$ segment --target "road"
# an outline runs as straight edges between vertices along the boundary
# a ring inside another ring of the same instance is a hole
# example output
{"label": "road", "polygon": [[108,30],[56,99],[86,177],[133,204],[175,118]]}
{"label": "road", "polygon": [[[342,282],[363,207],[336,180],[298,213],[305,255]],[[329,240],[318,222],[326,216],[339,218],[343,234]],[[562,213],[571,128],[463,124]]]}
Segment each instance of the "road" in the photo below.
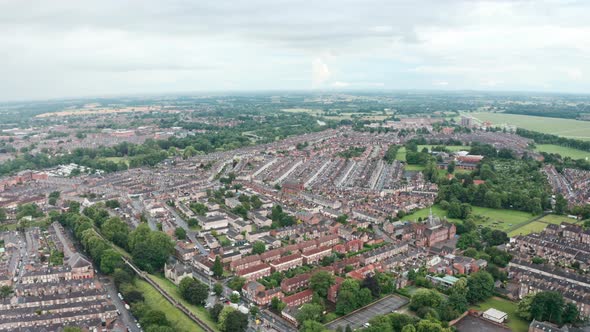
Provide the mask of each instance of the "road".
{"label": "road", "polygon": [[269,324],[273,328],[278,331],[285,332],[296,332],[298,331],[295,326],[291,324],[286,321],[281,317],[271,312],[267,309],[260,311],[259,315],[264,321],[263,325]]}
{"label": "road", "polygon": [[190,229],[190,228],[186,222],[178,213],[173,207],[166,205],[166,207],[174,217],[177,226],[181,227],[186,230],[187,236],[191,242],[195,244],[199,251],[201,255],[205,256],[209,254],[208,250],[197,240],[196,236],[196,232]]}
{"label": "road", "polygon": [[116,307],[120,314],[119,318],[128,329],[133,332],[138,332],[142,331],[136,326],[137,321],[125,307],[123,301],[118,297],[116,288],[112,279],[106,276],[101,275],[97,275],[102,283],[109,296],[111,301]]}

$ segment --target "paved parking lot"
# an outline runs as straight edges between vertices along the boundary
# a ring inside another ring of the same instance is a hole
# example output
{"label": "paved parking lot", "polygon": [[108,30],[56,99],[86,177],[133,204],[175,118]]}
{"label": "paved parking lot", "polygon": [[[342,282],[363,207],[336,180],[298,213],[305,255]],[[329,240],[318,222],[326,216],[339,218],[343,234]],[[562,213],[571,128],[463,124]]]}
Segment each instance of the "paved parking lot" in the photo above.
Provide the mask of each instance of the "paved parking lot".
{"label": "paved parking lot", "polygon": [[398,309],[408,303],[408,299],[400,297],[396,295],[391,295],[377,302],[356,311],[346,316],[344,316],[326,325],[327,328],[331,330],[336,330],[339,326],[344,330],[348,324],[353,329],[360,328],[372,318],[375,316],[387,314]]}

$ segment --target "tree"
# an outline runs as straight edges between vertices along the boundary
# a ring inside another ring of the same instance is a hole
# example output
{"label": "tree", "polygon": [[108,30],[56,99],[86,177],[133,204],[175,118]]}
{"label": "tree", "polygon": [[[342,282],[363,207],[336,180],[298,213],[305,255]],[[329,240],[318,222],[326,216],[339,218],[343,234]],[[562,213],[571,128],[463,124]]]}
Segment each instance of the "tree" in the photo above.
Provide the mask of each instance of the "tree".
{"label": "tree", "polygon": [[246,282],[247,281],[245,278],[238,276],[234,276],[228,283],[228,287],[236,291],[240,291]]}
{"label": "tree", "polygon": [[218,296],[220,296],[223,292],[223,286],[222,284],[218,282],[219,283],[215,283],[213,287],[213,292]]}
{"label": "tree", "polygon": [[377,280],[374,276],[368,275],[362,282],[361,287],[368,288],[371,292],[372,296],[376,298],[380,296],[381,292],[381,288]]}
{"label": "tree", "polygon": [[286,304],[276,297],[273,297],[271,300],[271,306],[275,311],[280,312],[286,307]]}
{"label": "tree", "polygon": [[228,332],[242,332],[247,330],[248,324],[248,316],[236,310],[229,313],[225,319],[224,323],[224,327],[221,331]]}
{"label": "tree", "polygon": [[261,254],[265,252],[266,250],[266,245],[261,241],[255,241],[252,246],[252,253],[255,254]]}
{"label": "tree", "polygon": [[327,297],[328,290],[335,282],[335,277],[330,273],[326,271],[320,271],[312,275],[310,279],[310,288],[315,292],[321,297],[323,298]]}
{"label": "tree", "polygon": [[179,285],[180,295],[191,304],[200,305],[204,303],[208,296],[208,287],[203,283],[193,278],[187,277],[188,278],[183,278]]}
{"label": "tree", "polygon": [[225,331],[225,323],[230,313],[235,311],[237,310],[230,306],[225,306],[221,311],[218,316],[218,321],[219,327],[221,331]]}
{"label": "tree", "polygon": [[465,312],[468,308],[467,294],[468,292],[467,280],[464,278],[460,278],[449,290],[448,305],[455,310],[460,313]]}
{"label": "tree", "polygon": [[562,316],[563,323],[574,323],[578,321],[579,316],[579,312],[575,304],[574,304],[570,302],[566,304],[564,309],[563,312],[563,318]]}
{"label": "tree", "polygon": [[418,311],[425,307],[431,308],[435,308],[439,306],[443,300],[442,296],[437,292],[433,290],[424,289],[420,289],[411,297],[410,304],[410,308],[414,311]]}
{"label": "tree", "polygon": [[567,209],[568,203],[568,202],[560,192],[556,197],[555,204],[555,213],[559,215],[560,215],[564,214]]}
{"label": "tree", "polygon": [[219,277],[223,276],[223,265],[221,261],[221,259],[219,255],[217,255],[214,262],[212,269],[213,275],[217,278],[221,278]]}
{"label": "tree", "polygon": [[469,291],[467,293],[467,300],[471,303],[476,303],[484,300],[488,298],[493,294],[494,286],[494,279],[488,272],[484,271],[479,271],[469,276],[467,283]]}
{"label": "tree", "polygon": [[118,217],[114,217],[108,219],[100,226],[102,234],[109,240],[119,246],[124,248],[128,248],[129,234],[129,226]]}
{"label": "tree", "polygon": [[412,325],[408,324],[409,325],[405,325],[402,329],[401,332],[416,332],[416,328]]}
{"label": "tree", "polygon": [[320,322],[323,316],[324,309],[321,305],[310,303],[306,303],[300,307],[296,317],[297,321],[301,324],[305,321],[310,320]]}
{"label": "tree", "polygon": [[151,309],[152,310],[148,310],[141,318],[140,321],[141,325],[145,326],[156,325],[165,326],[169,325],[169,323],[164,313],[165,312],[163,312],[159,310],[155,310]]}
{"label": "tree", "polygon": [[180,227],[176,227],[175,232],[175,236],[180,240],[185,240],[187,236],[187,234],[184,228]]}
{"label": "tree", "polygon": [[224,305],[220,303],[216,303],[214,306],[209,309],[209,313],[212,319],[216,322],[218,322],[219,316],[224,307]]}
{"label": "tree", "polygon": [[528,321],[532,320],[531,313],[530,311],[532,302],[534,299],[534,294],[530,293],[523,297],[523,298],[518,304],[516,312],[518,316]]}
{"label": "tree", "polygon": [[117,267],[121,266],[122,262],[121,256],[116,250],[112,249],[107,249],[102,253],[100,261],[100,270],[106,274],[110,274],[114,272]]}
{"label": "tree", "polygon": [[5,220],[6,220],[7,216],[6,211],[4,208],[0,208],[0,222],[1,222]]}
{"label": "tree", "polygon": [[11,286],[5,285],[1,287],[0,288],[0,298],[4,299],[8,297],[12,294],[13,290]]}
{"label": "tree", "polygon": [[447,171],[449,174],[453,174],[455,170],[456,163],[453,161],[451,162],[447,165]]}
{"label": "tree", "polygon": [[121,287],[119,286],[126,283],[131,283],[133,280],[133,276],[128,272],[123,269],[117,267],[114,271],[113,276],[114,282],[117,287]]}
{"label": "tree", "polygon": [[329,331],[324,327],[324,325],[316,321],[312,320],[306,320],[308,321],[304,321],[299,331],[302,332],[325,332]]}
{"label": "tree", "polygon": [[563,296],[559,292],[551,291],[539,292],[535,294],[530,306],[530,314],[533,319],[540,321],[548,321],[560,324],[562,323],[564,304]]}
{"label": "tree", "polygon": [[[142,268],[149,272],[161,269],[174,249],[174,244],[169,236],[162,232],[158,231],[149,231],[147,237],[148,238],[140,238],[138,242],[135,243],[132,252],[134,262]],[[138,227],[132,234],[140,228]]]}

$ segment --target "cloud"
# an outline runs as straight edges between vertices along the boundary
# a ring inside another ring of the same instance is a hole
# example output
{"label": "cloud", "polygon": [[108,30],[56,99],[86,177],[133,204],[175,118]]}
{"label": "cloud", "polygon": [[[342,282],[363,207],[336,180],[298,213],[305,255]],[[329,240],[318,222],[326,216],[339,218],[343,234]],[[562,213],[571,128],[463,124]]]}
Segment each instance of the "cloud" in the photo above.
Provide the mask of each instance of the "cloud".
{"label": "cloud", "polygon": [[324,83],[330,79],[331,75],[330,68],[329,70],[328,66],[320,56],[312,60],[312,87],[316,88],[321,87]]}
{"label": "cloud", "polygon": [[587,18],[590,3],[581,1],[515,1],[425,0],[414,2],[379,0],[326,0],[313,3],[303,0],[198,1],[114,0],[59,0],[49,1],[22,0],[18,1],[0,1],[0,72],[11,79],[0,80],[0,100],[146,92],[220,90],[309,89],[327,87],[337,88],[344,82],[350,87],[406,89],[431,89],[434,82],[449,82],[446,88],[461,89],[471,88],[516,90],[561,88],[569,92],[590,92],[590,55],[590,22]]}
{"label": "cloud", "polygon": [[332,83],[332,87],[338,88],[342,88],[349,87],[351,84],[347,82],[335,81],[337,82]]}

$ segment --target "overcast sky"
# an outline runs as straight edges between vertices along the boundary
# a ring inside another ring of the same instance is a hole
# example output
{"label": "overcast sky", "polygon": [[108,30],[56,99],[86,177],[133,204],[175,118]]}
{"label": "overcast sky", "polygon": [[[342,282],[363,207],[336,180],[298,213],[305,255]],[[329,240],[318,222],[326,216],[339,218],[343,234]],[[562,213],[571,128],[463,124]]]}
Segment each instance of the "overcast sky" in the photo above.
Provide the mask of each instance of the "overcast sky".
{"label": "overcast sky", "polygon": [[275,0],[194,0],[190,1],[158,0],[124,1],[0,0],[0,100],[8,100],[124,94],[232,90],[305,89],[424,89],[527,90],[531,91],[590,92],[590,3],[586,1],[473,1],[317,0],[297,1]]}

